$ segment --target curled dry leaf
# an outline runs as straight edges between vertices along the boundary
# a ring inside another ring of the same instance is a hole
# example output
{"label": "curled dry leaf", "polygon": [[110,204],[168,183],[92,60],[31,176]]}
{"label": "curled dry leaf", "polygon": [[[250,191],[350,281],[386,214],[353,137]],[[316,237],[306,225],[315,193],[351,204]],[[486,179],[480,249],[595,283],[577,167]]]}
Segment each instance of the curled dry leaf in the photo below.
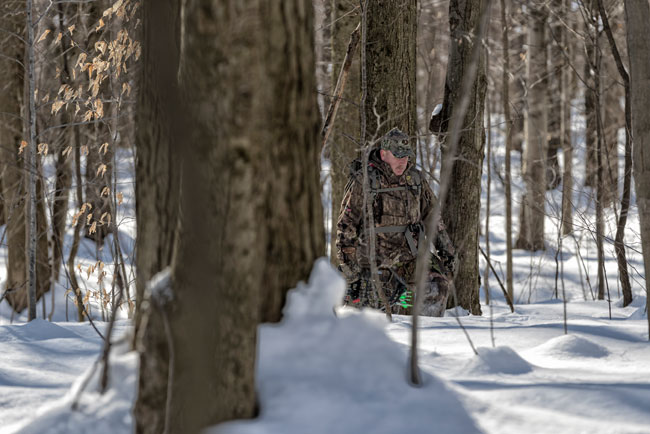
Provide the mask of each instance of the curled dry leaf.
{"label": "curled dry leaf", "polygon": [[82,52],[79,56],[77,61],[75,65],[75,68],[81,65],[82,69],[82,73],[85,70],[84,65],[84,63],[87,57],[87,54]]}
{"label": "curled dry leaf", "polygon": [[19,147],[18,153],[19,155],[22,154],[23,150],[28,146],[27,142],[24,140],[22,140]]}
{"label": "curled dry leaf", "polygon": [[93,214],[91,213],[87,215],[86,220],[86,225],[90,225],[90,223],[92,219]]}
{"label": "curled dry leaf", "polygon": [[96,176],[99,176],[101,171],[101,173],[102,178],[105,174],[107,170],[107,168],[106,164],[101,164],[98,168],[96,174]]}
{"label": "curled dry leaf", "polygon": [[104,196],[108,197],[110,194],[110,188],[106,186],[102,189],[101,194],[102,198]]}
{"label": "curled dry leaf", "polygon": [[65,104],[65,102],[57,99],[57,100],[53,102],[52,106],[51,113],[56,114]]}
{"label": "curled dry leaf", "polygon": [[37,43],[43,41],[51,31],[49,30],[51,29],[46,29],[40,37],[37,42]]}
{"label": "curled dry leaf", "polygon": [[96,42],[94,47],[96,51],[98,51],[103,55],[105,52],[107,44],[105,41],[99,41],[97,42]]}
{"label": "curled dry leaf", "polygon": [[89,230],[89,234],[93,234],[96,233],[97,224],[96,220],[95,222],[93,222]]}
{"label": "curled dry leaf", "polygon": [[48,152],[48,144],[46,143],[41,143],[37,145],[38,150],[38,154],[41,155],[47,156]]}
{"label": "curled dry leaf", "polygon": [[123,198],[124,200],[123,194],[120,192],[117,193],[118,205],[121,205],[123,202]]}

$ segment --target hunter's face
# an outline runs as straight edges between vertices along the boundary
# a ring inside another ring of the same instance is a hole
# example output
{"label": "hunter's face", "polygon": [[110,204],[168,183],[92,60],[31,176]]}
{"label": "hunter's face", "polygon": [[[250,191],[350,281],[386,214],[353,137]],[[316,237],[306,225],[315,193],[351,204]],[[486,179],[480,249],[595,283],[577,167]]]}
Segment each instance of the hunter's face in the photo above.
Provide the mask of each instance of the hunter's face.
{"label": "hunter's face", "polygon": [[401,158],[396,158],[390,150],[381,150],[380,153],[381,159],[387,163],[391,168],[394,174],[400,177],[404,172],[408,164],[408,156]]}

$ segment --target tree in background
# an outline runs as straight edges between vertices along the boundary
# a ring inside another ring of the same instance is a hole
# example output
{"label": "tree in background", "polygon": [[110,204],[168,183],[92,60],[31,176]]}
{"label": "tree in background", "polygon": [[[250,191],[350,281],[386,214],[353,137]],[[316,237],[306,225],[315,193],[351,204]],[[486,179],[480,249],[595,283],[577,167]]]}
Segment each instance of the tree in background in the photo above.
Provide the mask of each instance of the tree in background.
{"label": "tree in background", "polygon": [[[642,246],[646,277],[650,271],[650,109],[649,105],[650,97],[650,42],[647,38],[648,28],[650,21],[650,3],[646,0],[635,1],[625,0],[625,20],[627,28],[627,39],[630,68],[630,82],[633,148],[634,152],[634,178],[636,189],[641,231]],[[647,306],[650,310],[650,288],[646,282]],[[650,327],[650,313],[648,319]]]}
{"label": "tree in background", "polygon": [[[358,49],[352,53],[353,59],[346,85],[333,129],[327,148],[327,155],[331,163],[331,169],[330,174],[332,183],[331,208],[332,221],[336,221],[340,211],[340,205],[343,198],[344,188],[349,178],[350,163],[358,156],[360,147],[359,139],[360,131],[360,115],[358,106],[360,97],[360,69]],[[351,34],[360,22],[359,6],[357,1],[350,0],[337,0],[332,2],[331,29],[332,67],[331,76],[332,84],[331,89],[335,88],[341,66],[345,57]],[[336,232],[332,226],[330,238],[332,264],[337,262],[335,251]]]}
{"label": "tree in background", "polygon": [[522,171],[526,184],[526,192],[521,206],[520,219],[520,231],[515,247],[533,251],[544,249],[544,229],[546,180],[545,161],[547,157],[547,93],[546,82],[547,69],[546,38],[547,13],[544,5],[535,4],[531,6],[530,25],[528,35],[528,44],[529,50],[527,74],[528,94],[525,129],[526,141],[522,165]]}
{"label": "tree in background", "polygon": [[[443,145],[441,173],[450,170],[448,193],[442,208],[442,218],[446,225],[452,241],[457,250],[457,272],[454,279],[456,290],[456,297],[450,297],[449,303],[459,305],[476,315],[481,313],[479,297],[478,237],[482,164],[484,155],[485,136],[483,115],[484,111],[484,101],[487,85],[485,66],[484,50],[474,47],[482,43],[478,38],[482,17],[486,12],[486,0],[475,0],[464,2],[451,0],[449,8],[449,17],[451,40],[445,87],[445,94],[441,118],[445,123],[449,121],[462,104],[463,98],[468,98],[468,107],[460,127],[460,134],[456,149],[450,149],[447,144]],[[463,80],[472,68],[478,68],[467,94],[463,94]],[[451,169],[445,169],[447,164],[454,165]],[[443,126],[443,132],[448,128]]]}
{"label": "tree in background", "polygon": [[[395,126],[413,137],[417,133],[416,92],[416,63],[417,9],[415,0],[373,0],[367,2],[367,42],[365,47],[366,53],[367,83],[367,99],[365,103],[365,114],[366,136],[361,140],[380,137]],[[415,150],[415,140],[411,143]]]}

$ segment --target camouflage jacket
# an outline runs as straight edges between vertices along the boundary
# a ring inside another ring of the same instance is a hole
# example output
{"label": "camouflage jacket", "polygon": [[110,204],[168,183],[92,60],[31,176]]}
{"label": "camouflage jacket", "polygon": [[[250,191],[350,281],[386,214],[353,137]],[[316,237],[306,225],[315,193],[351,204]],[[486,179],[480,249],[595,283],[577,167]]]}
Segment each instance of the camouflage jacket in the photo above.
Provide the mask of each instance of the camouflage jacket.
{"label": "camouflage jacket", "polygon": [[[411,270],[401,276],[410,283],[413,279],[414,262],[416,257],[405,232],[381,232],[382,228],[406,226],[412,228],[413,240],[417,249],[418,232],[422,231],[429,215],[433,210],[436,199],[434,194],[418,170],[410,163],[405,172],[400,176],[395,175],[388,164],[382,161],[376,151],[370,154],[368,166],[370,190],[368,200],[372,200],[375,233],[376,263],[379,268],[390,268],[394,270]],[[353,162],[350,181],[346,187],[337,224],[337,236],[336,240],[337,256],[349,281],[355,280],[354,274],[369,266],[368,257],[367,234],[364,228],[363,201],[364,203],[363,174],[360,162]],[[432,259],[432,265],[444,274],[450,273],[454,259],[454,250],[444,225],[440,222],[435,244],[436,251]]]}

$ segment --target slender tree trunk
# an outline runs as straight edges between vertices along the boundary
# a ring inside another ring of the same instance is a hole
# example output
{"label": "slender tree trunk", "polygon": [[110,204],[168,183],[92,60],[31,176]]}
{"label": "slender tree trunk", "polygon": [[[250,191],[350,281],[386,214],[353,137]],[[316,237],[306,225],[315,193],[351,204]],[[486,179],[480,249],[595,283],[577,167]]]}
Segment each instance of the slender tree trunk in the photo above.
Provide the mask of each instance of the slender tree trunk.
{"label": "slender tree trunk", "polygon": [[523,159],[524,163],[523,172],[526,185],[526,191],[525,198],[522,204],[524,220],[520,225],[520,231],[516,247],[532,251],[544,250],[544,232],[546,179],[545,162],[547,155],[547,81],[545,77],[547,60],[546,49],[545,32],[547,15],[544,6],[537,8],[532,8],[528,38],[529,53],[527,74],[529,87],[528,92],[528,108],[526,112],[526,145]]}
{"label": "slender tree trunk", "polygon": [[3,73],[3,79],[0,85],[0,169],[2,176],[4,218],[6,222],[7,262],[7,274],[4,290],[11,291],[7,296],[7,301],[18,313],[26,307],[25,219],[24,152],[19,153],[23,134],[22,108],[24,104],[25,56],[24,36],[25,22],[25,4],[18,2],[0,2],[0,26],[17,36],[7,37],[2,47],[2,55],[0,59],[0,69]]}
{"label": "slender tree trunk", "polygon": [[617,230],[615,240],[615,248],[619,272],[619,279],[621,284],[624,300],[622,305],[626,306],[632,302],[632,294],[626,257],[624,241],[624,236],[630,202],[632,160],[630,87],[629,77],[622,60],[610,26],[606,11],[603,6],[602,0],[599,0],[599,9],[603,24],[618,71],[624,83],[625,99],[625,161],[623,195],[621,201],[621,209],[617,225]]}
{"label": "slender tree trunk", "polygon": [[[339,214],[345,186],[349,178],[349,163],[358,156],[359,144],[354,141],[359,139],[360,131],[360,124],[358,104],[360,97],[360,70],[358,48],[353,58],[348,77],[347,83],[329,142],[329,158],[331,163],[332,197],[331,213],[332,221],[330,238],[331,252],[330,258],[334,265],[338,262],[335,249],[336,235],[335,221]],[[333,0],[331,27],[332,37],[331,41],[332,51],[332,71],[331,76],[332,84],[331,89],[335,88],[341,66],[346,53],[351,34],[359,23],[358,3],[344,0]]]}
{"label": "slender tree trunk", "polygon": [[512,203],[511,180],[512,127],[512,122],[510,112],[510,99],[509,95],[510,81],[509,77],[510,71],[509,38],[509,24],[507,18],[506,0],[500,0],[501,12],[502,37],[503,57],[502,86],[502,101],[504,117],[505,137],[506,148],[505,151],[505,184],[506,206],[506,223],[505,227],[506,239],[506,282],[507,292],[511,300],[514,300],[513,276],[512,239]]}
{"label": "slender tree trunk", "polygon": [[[449,10],[451,39],[442,120],[450,119],[454,109],[464,97],[469,98],[469,105],[462,124],[455,161],[451,161],[452,167],[448,193],[442,212],[442,217],[447,226],[450,237],[457,250],[458,271],[454,279],[457,297],[450,297],[450,304],[455,302],[475,315],[481,314],[479,295],[478,236],[480,205],[480,184],[484,153],[485,134],[484,125],[484,101],[487,84],[485,66],[484,49],[479,49],[477,72],[470,95],[461,95],[462,80],[472,63],[472,47],[481,41],[467,39],[466,35],[478,35],[481,18],[481,11],[486,11],[485,0],[474,0],[465,2],[451,1]],[[447,153],[454,152],[445,145],[443,149],[443,166],[441,172],[445,169]]]}
{"label": "slender tree trunk", "polygon": [[[647,38],[647,27],[650,20],[650,2],[646,0],[631,1],[625,0],[625,6],[628,52],[630,64],[630,85],[633,147],[634,153],[634,175],[641,230],[642,246],[646,277],[650,272],[650,42]],[[647,307],[650,339],[650,287],[646,282]]]}
{"label": "slender tree trunk", "polygon": [[[51,239],[52,249],[52,283],[58,282],[63,250],[63,245],[66,221],[69,206],[70,190],[72,183],[72,171],[70,163],[69,154],[63,155],[66,149],[74,139],[74,133],[73,128],[66,128],[62,135],[66,140],[56,148],[56,176],[54,196],[52,203],[52,235]],[[68,61],[68,51],[69,47],[68,38],[62,38],[61,45],[61,85],[67,84],[71,77]],[[63,32],[65,28],[66,16],[64,12],[63,5],[58,4],[59,31]],[[60,119],[62,124],[68,123],[70,118],[65,110]]]}
{"label": "slender tree trunk", "polygon": [[[562,235],[570,235],[573,231],[573,148],[571,134],[571,110],[570,74],[566,58],[571,58],[570,51],[571,47],[567,39],[567,30],[563,25],[558,29],[561,48],[565,52],[566,56],[562,55],[563,60],[560,79],[561,83],[560,87],[561,111],[561,130],[563,159],[562,194],[562,208],[561,212],[562,216]],[[567,0],[562,0],[561,11],[566,12],[568,8]]]}
{"label": "slender tree trunk", "polygon": [[595,0],[585,0],[585,31],[586,35],[585,44],[585,55],[584,72],[583,76],[587,86],[584,97],[585,105],[586,131],[585,129],[586,163],[585,185],[596,189],[597,179],[597,142],[597,138],[596,99],[596,95],[593,91],[595,84],[594,75],[600,72],[596,72],[597,40],[598,42],[597,31],[594,27],[594,22]]}

